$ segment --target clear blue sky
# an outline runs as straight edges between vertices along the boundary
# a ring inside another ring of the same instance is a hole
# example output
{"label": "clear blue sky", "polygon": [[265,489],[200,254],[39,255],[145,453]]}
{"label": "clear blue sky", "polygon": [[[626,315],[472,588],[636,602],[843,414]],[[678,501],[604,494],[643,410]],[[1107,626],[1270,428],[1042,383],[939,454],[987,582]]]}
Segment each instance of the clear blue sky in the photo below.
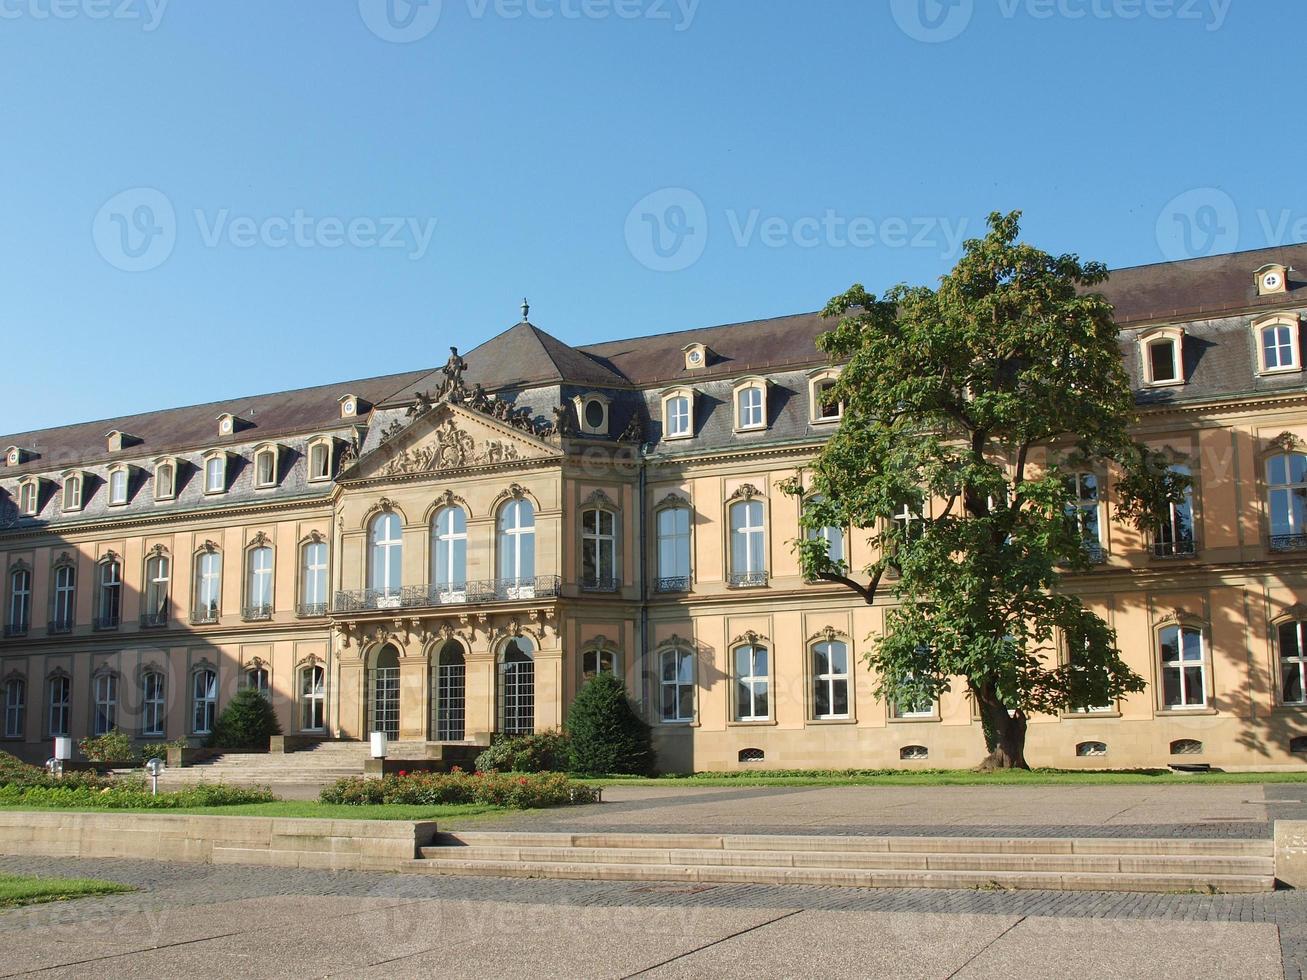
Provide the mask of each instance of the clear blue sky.
{"label": "clear blue sky", "polygon": [[952,263],[957,233],[976,235],[988,210],[1023,208],[1028,239],[1122,267],[1175,255],[1303,240],[1307,215],[1296,116],[1307,5],[1296,0],[452,0],[419,8],[397,0],[0,0],[0,195],[0,319],[4,340],[0,433],[436,365],[516,322],[524,294],[536,324],[573,344],[814,309],[856,280],[877,291],[899,280],[932,281]]}

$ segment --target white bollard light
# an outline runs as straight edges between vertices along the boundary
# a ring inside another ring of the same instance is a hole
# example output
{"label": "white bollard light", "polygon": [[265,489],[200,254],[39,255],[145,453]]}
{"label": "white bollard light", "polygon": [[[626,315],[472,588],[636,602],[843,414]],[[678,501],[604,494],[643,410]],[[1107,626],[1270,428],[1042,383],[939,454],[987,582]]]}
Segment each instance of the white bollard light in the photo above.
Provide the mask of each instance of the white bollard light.
{"label": "white bollard light", "polygon": [[55,737],[55,747],[54,758],[64,762],[72,759],[72,739],[69,737]]}
{"label": "white bollard light", "polygon": [[387,734],[381,731],[375,731],[371,733],[371,757],[375,759],[385,759],[387,755],[387,745],[388,741]]}

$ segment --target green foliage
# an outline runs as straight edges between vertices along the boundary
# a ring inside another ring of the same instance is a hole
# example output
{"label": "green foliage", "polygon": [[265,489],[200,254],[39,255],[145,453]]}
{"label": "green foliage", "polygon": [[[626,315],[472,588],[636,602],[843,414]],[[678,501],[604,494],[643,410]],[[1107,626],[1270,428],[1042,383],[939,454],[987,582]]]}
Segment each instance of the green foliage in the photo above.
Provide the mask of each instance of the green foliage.
{"label": "green foliage", "polygon": [[[812,464],[810,478],[790,480],[786,490],[807,495],[801,527],[846,526],[866,531],[876,560],[858,570],[832,567],[820,541],[795,543],[806,576],[843,583],[872,603],[887,585],[897,601],[866,659],[878,677],[877,695],[899,703],[936,698],[949,688],[949,677],[963,677],[981,712],[993,764],[1022,766],[1026,718],[1031,714],[1106,704],[1143,688],[1143,680],[1120,659],[1114,632],[1076,597],[1059,589],[1062,575],[1090,567],[1080,531],[1067,514],[1074,497],[1067,477],[1077,469],[1116,473],[1117,515],[1148,531],[1167,503],[1181,498],[1187,480],[1168,471],[1167,461],[1129,436],[1135,408],[1110,304],[1092,290],[1106,278],[1106,267],[1071,255],[1052,256],[1018,240],[1019,213],[990,215],[988,236],[965,243],[964,256],[936,289],[898,285],[879,298],[857,285],[831,301],[824,312],[839,322],[818,344],[845,367],[833,392],[846,406],[840,425]],[[1074,658],[1060,657],[1055,643],[1060,635]],[[894,519],[906,509],[924,518],[908,522]]]}
{"label": "green foliage", "polygon": [[49,787],[85,787],[97,789],[118,784],[123,781],[107,776],[101,776],[92,771],[66,771],[61,778],[53,777],[43,766],[34,766],[24,763],[9,753],[0,752],[0,787],[8,788]]}
{"label": "green foliage", "polygon": [[524,736],[498,736],[487,749],[478,756],[475,763],[476,769],[483,772],[497,771],[504,772],[566,772],[568,765],[568,737],[562,732],[555,729]]}
{"label": "green foliage", "polygon": [[201,784],[181,790],[152,795],[140,780],[121,780],[97,787],[65,778],[54,785],[34,786],[0,785],[0,805],[47,808],[174,809],[207,806],[226,806],[272,802],[277,799],[268,790],[229,786],[222,784]]}
{"label": "green foliage", "polygon": [[11,908],[64,900],[85,896],[121,893],[136,891],[133,887],[119,883],[93,879],[37,877],[6,874],[0,874],[0,908]]}
{"label": "green foliage", "polygon": [[320,801],[327,804],[368,805],[413,805],[474,804],[523,809],[596,802],[601,790],[574,781],[557,772],[518,774],[491,772],[466,773],[456,768],[448,774],[418,772],[388,776],[381,779],[351,777],[339,780],[321,791]]}
{"label": "green foliage", "polygon": [[654,760],[649,726],[641,719],[629,701],[624,685],[612,673],[599,673],[583,686],[569,709],[567,723],[569,768],[572,772],[588,774],[631,774],[646,775],[652,772]]}
{"label": "green foliage", "polygon": [[134,764],[138,761],[139,755],[129,735],[116,728],[105,734],[81,739],[78,743],[78,749],[85,759],[92,762]]}
{"label": "green foliage", "polygon": [[213,732],[208,741],[209,746],[231,750],[264,751],[268,749],[271,736],[280,735],[282,731],[273,707],[267,697],[255,688],[247,687],[239,690],[228,703],[215,723]]}

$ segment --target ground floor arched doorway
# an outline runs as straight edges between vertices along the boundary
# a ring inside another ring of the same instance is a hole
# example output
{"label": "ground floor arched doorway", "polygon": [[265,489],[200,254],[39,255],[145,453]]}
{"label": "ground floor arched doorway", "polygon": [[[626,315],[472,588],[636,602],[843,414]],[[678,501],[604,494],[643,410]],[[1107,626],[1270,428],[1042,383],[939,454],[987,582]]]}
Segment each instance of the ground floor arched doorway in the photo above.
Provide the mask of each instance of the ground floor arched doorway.
{"label": "ground floor arched doorway", "polygon": [[392,644],[386,644],[375,653],[372,665],[368,671],[368,732],[384,732],[390,740],[398,740],[400,730],[400,672],[398,651]]}
{"label": "ground floor arched doorway", "polygon": [[431,696],[431,726],[432,738],[437,741],[463,741],[466,737],[466,665],[464,649],[458,641],[451,639],[444,643],[432,664],[430,688]]}
{"label": "ground floor arched doorway", "polygon": [[505,644],[499,654],[498,686],[499,732],[509,735],[533,734],[535,713],[535,672],[534,649],[531,640],[525,637],[515,637]]}

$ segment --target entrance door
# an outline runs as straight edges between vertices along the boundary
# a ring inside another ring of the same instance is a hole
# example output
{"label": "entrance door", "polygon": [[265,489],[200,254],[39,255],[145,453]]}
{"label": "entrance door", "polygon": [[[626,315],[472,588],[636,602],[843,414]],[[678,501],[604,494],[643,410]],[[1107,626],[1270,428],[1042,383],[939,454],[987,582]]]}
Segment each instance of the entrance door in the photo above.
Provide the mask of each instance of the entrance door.
{"label": "entrance door", "polygon": [[375,663],[370,671],[369,732],[384,732],[390,740],[398,740],[400,707],[400,673],[397,650],[388,644],[377,655]]}

